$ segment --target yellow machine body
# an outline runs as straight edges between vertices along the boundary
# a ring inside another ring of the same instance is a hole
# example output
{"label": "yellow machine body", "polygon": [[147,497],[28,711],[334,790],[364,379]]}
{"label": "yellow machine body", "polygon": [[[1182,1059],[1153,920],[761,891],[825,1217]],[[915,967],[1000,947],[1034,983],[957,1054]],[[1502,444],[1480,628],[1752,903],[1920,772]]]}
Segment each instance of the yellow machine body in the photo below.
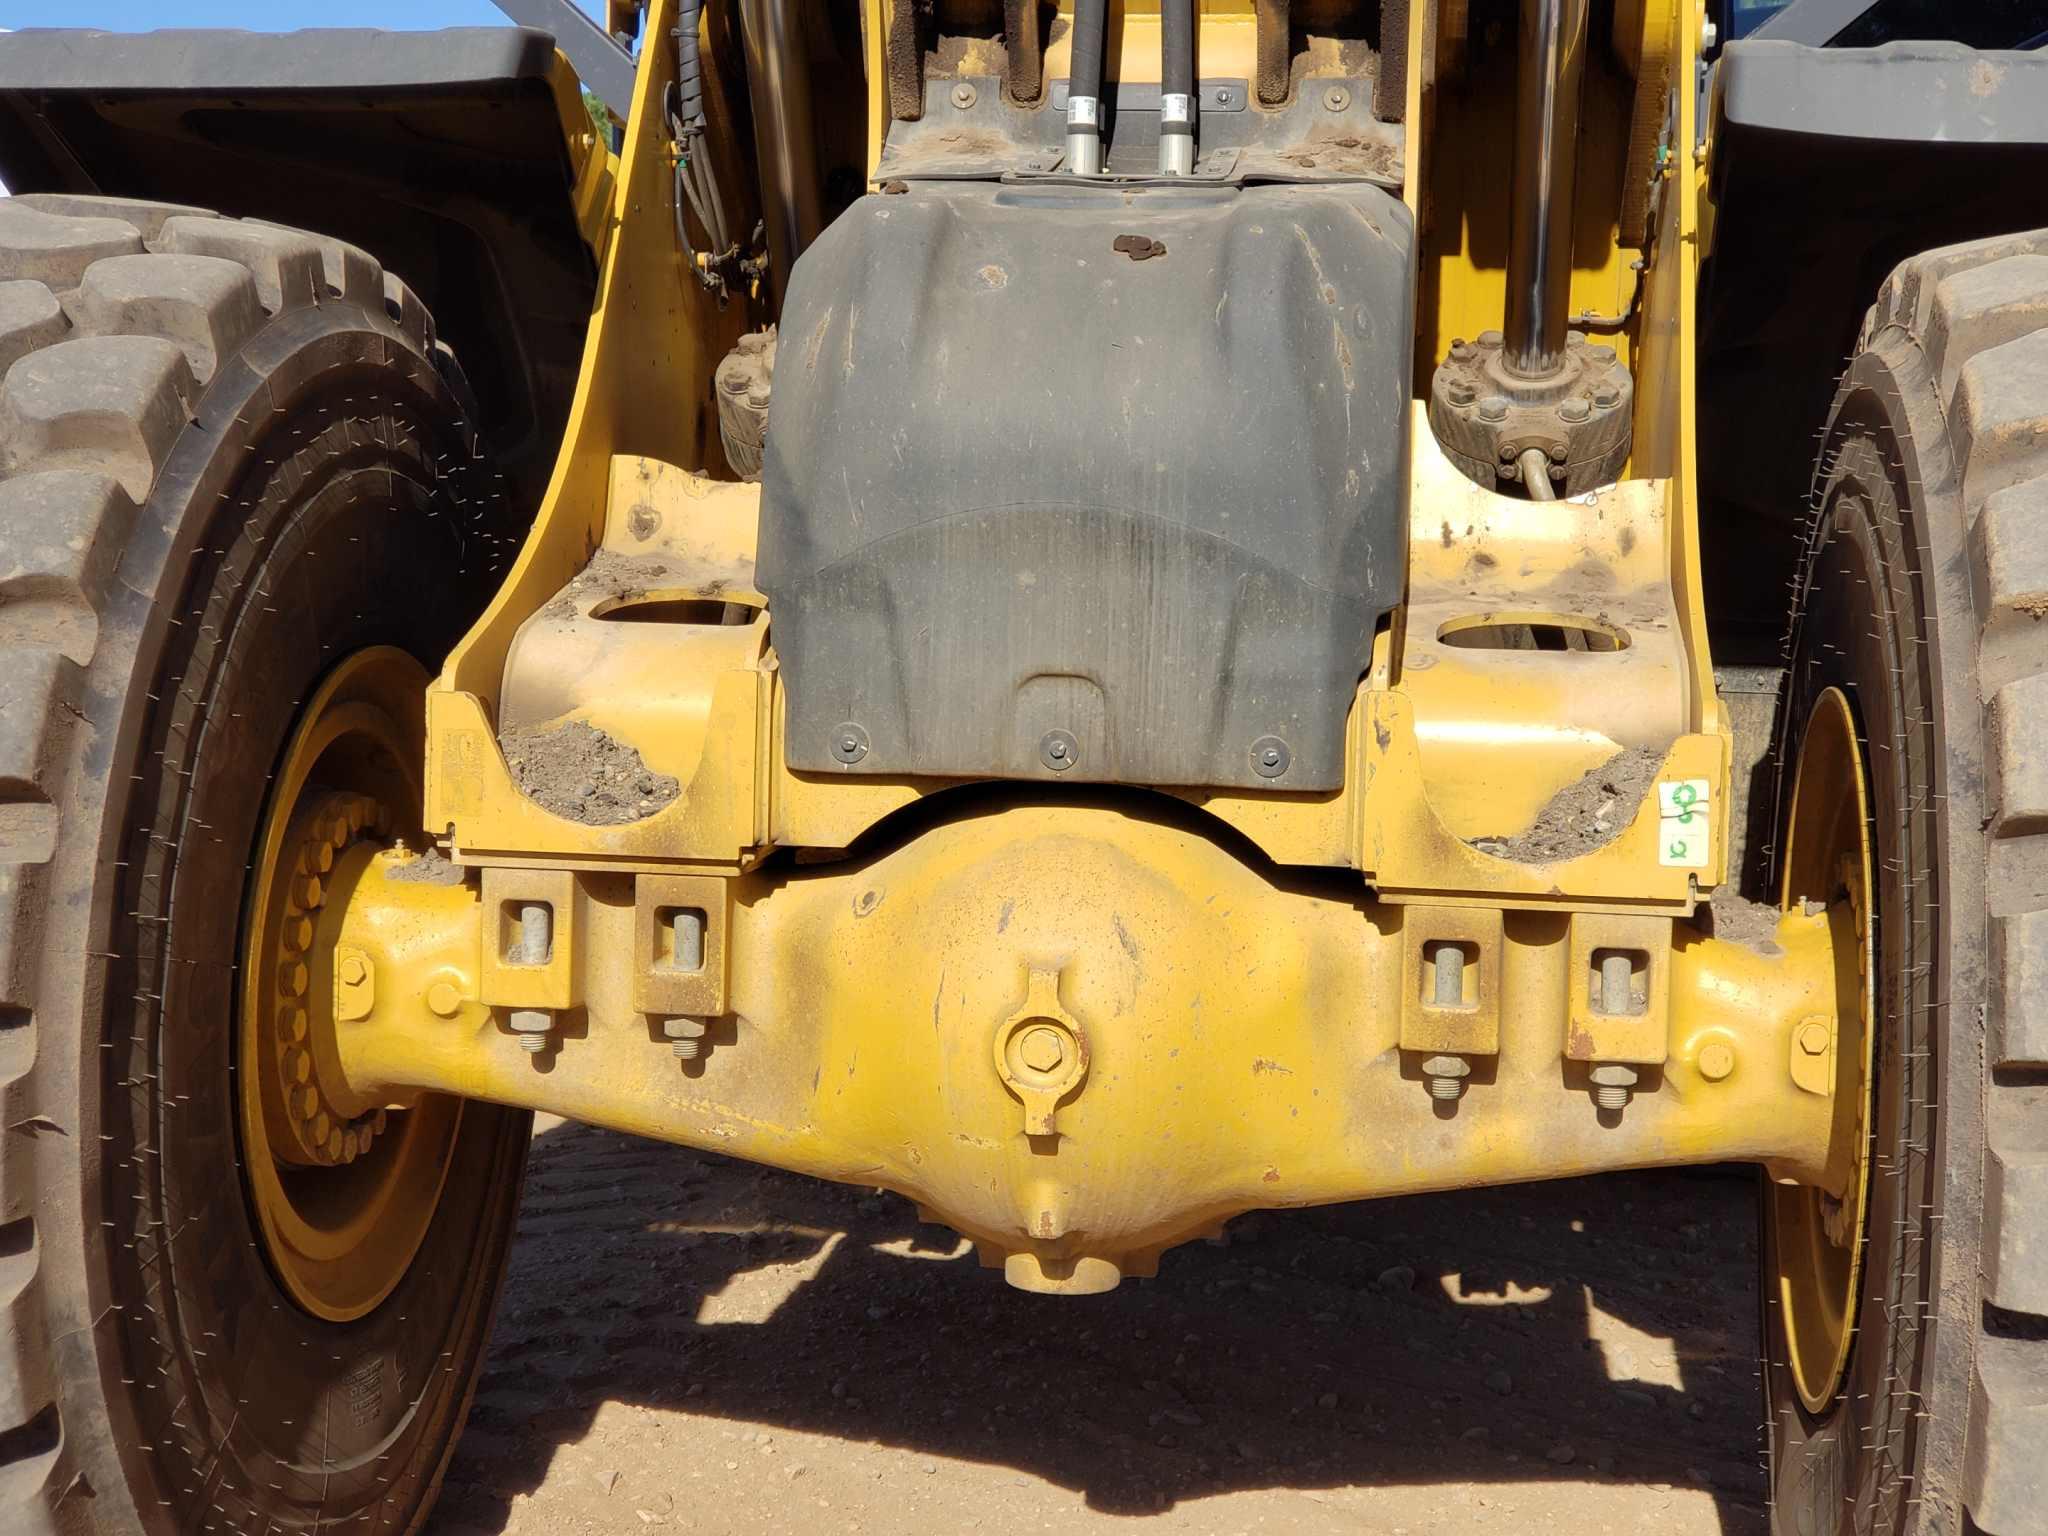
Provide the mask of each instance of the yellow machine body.
{"label": "yellow machine body", "polygon": [[[760,487],[725,477],[707,395],[713,367],[745,327],[684,272],[673,234],[669,51],[648,46],[599,238],[600,285],[564,446],[538,517],[510,579],[428,691],[424,825],[452,863],[444,878],[418,879],[412,850],[350,849],[319,917],[333,956],[336,1098],[406,1105],[440,1092],[533,1107],[912,1197],[1026,1289],[1099,1291],[1239,1211],[1646,1165],[1753,1159],[1787,1182],[1844,1190],[1854,1177],[1834,1105],[1852,914],[1788,903],[1773,938],[1751,948],[1704,935],[1694,912],[1730,875],[1731,736],[1715,699],[1699,588],[1691,358],[1701,185],[1656,151],[1667,98],[1677,102],[1670,142],[1689,145],[1699,0],[1624,0],[1587,76],[1572,308],[1621,314],[1613,343],[1635,373],[1634,453],[1619,483],[1571,500],[1518,500],[1472,483],[1448,462],[1415,404],[1407,590],[1351,703],[1344,784],[1336,794],[1006,785],[799,773],[788,768],[772,612],[753,580]],[[1507,61],[1466,37],[1464,5],[1440,3],[1407,35],[1404,194],[1421,230],[1417,368],[1500,312]],[[595,826],[552,813],[522,791],[499,734],[507,719],[593,726],[678,783],[674,799],[635,820]],[[1503,854],[1555,796],[1627,748],[1650,756],[1647,788],[1603,842],[1547,859]],[[882,62],[896,6],[861,5],[867,80],[822,83],[820,118],[866,120],[871,173],[889,117]],[[1201,6],[1203,70],[1251,75],[1256,36],[1251,4]],[[1158,67],[1157,7],[1115,4],[1108,73],[1129,82]],[[1488,625],[1558,625],[1594,638],[1568,651],[1470,649],[1459,634]],[[522,940],[521,912],[550,914],[544,953]],[[1342,48],[1309,40],[1308,70],[1343,68]],[[668,37],[674,0],[653,0],[643,35]],[[743,163],[719,106],[710,154]],[[1064,71],[1065,15],[1047,37],[1048,77]]]}

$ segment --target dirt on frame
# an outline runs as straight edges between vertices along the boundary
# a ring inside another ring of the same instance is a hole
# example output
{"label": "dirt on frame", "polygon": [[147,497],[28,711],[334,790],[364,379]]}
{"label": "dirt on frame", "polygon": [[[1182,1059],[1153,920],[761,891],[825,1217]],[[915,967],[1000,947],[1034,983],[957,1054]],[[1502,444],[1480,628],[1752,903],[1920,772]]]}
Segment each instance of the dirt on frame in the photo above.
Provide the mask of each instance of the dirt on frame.
{"label": "dirt on frame", "polygon": [[1419,1536],[1477,1531],[1759,1536],[1766,1530],[1756,1358],[1754,1175],[1745,1169],[1628,1175],[1246,1217],[1225,1247],[1198,1243],[1166,1254],[1159,1277],[1089,1299],[1013,1292],[903,1201],[543,1119],[490,1358],[431,1533],[561,1533],[1092,1532]]}

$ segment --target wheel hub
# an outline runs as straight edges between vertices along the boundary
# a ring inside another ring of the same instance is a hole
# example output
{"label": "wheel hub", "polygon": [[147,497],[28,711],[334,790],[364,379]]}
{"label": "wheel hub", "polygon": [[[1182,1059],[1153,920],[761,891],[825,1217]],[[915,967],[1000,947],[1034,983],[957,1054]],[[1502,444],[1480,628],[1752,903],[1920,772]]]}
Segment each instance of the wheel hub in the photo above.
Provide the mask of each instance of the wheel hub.
{"label": "wheel hub", "polygon": [[1824,904],[1836,933],[1838,1015],[1834,1122],[1824,1185],[1772,1184],[1769,1200],[1777,1273],[1766,1280],[1774,1285],[1787,1343],[1787,1365],[1807,1411],[1820,1413],[1836,1394],[1848,1360],[1858,1307],[1868,1181],[1874,1046],[1871,924],[1872,854],[1867,787],[1854,718],[1845,694],[1830,688],[1816,702],[1801,750],[1786,827],[1781,905],[1785,910]]}
{"label": "wheel hub", "polygon": [[285,752],[251,871],[246,905],[236,1067],[246,1189],[273,1271],[292,1298],[313,1315],[339,1322],[365,1315],[391,1292],[417,1252],[437,1205],[462,1107],[459,1100],[430,1093],[372,1101],[352,1091],[340,1067],[334,1039],[339,1000],[351,987],[349,955],[336,953],[337,914],[327,909],[337,867],[366,861],[401,829],[418,825],[425,672],[408,655],[383,648],[360,652],[335,670],[310,702]]}

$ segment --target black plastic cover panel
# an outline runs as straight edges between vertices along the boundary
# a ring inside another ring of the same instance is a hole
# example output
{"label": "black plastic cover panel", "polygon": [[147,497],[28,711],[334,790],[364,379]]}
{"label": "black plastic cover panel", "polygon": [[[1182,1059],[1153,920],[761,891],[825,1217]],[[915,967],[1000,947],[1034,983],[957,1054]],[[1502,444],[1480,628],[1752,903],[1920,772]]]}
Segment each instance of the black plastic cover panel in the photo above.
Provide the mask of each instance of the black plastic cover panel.
{"label": "black plastic cover panel", "polygon": [[787,752],[792,769],[891,775],[983,776],[1323,792],[1341,787],[1347,714],[1379,620],[1398,601],[1404,579],[1413,295],[1411,218],[1398,200],[1367,184],[1192,190],[1045,183],[925,183],[856,202],[797,263],[783,316],[764,471],[759,568],[788,695]]}

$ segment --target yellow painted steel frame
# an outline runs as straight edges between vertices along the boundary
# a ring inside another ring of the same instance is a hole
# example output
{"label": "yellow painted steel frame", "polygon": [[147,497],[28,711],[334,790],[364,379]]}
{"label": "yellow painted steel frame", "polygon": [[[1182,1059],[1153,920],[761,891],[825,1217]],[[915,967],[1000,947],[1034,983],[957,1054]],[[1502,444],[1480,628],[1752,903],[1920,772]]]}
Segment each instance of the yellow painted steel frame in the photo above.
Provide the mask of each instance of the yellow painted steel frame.
{"label": "yellow painted steel frame", "polygon": [[[1819,1188],[1829,1179],[1833,1081],[1799,1045],[1802,1027],[1834,1016],[1844,914],[1785,916],[1772,955],[1709,939],[1688,925],[1697,899],[1726,877],[1730,739],[1714,698],[1698,576],[1691,381],[1698,182],[1660,167],[1653,236],[1635,253],[1619,246],[1620,177],[1644,148],[1630,77],[1670,83],[1675,143],[1690,145],[1699,0],[1617,5],[1615,58],[1592,72],[1574,306],[1621,308],[1628,261],[1643,260],[1642,303],[1616,340],[1637,374],[1636,450],[1629,479],[1569,503],[1520,502],[1470,484],[1444,459],[1415,407],[1408,598],[1378,642],[1351,711],[1346,786],[1330,796],[1140,789],[963,801],[950,783],[790,772],[771,617],[752,575],[759,488],[722,480],[708,392],[713,366],[745,323],[689,283],[673,246],[669,153],[653,109],[673,67],[664,48],[645,48],[581,378],[557,473],[515,570],[429,692],[425,821],[465,873],[459,884],[387,880],[392,856],[351,864],[342,941],[376,971],[373,1007],[336,1024],[341,1094],[443,1090],[536,1107],[911,1195],[974,1238],[1020,1285],[1096,1290],[1238,1210],[1652,1164],[1748,1157]],[[1420,356],[1497,312],[1501,81],[1492,52],[1447,48],[1431,7],[1410,30],[1407,195],[1424,235]],[[515,785],[497,731],[578,720],[631,744],[680,794],[637,822],[590,826],[546,811]],[[1503,854],[1552,797],[1624,747],[1650,754],[1652,788],[1608,837],[1544,859]],[[508,912],[531,903],[555,913],[555,950],[540,964],[504,948]],[[1472,649],[1475,635],[1534,624],[1597,637],[1590,649]],[[1204,6],[1204,61],[1249,45],[1243,4]],[[865,0],[872,151],[886,125],[879,60],[888,7]],[[1132,5],[1111,68],[1139,67],[1151,7]],[[714,79],[712,153],[741,158]],[[667,37],[674,0],[653,0],[644,35]],[[609,577],[582,574],[601,548]]]}

